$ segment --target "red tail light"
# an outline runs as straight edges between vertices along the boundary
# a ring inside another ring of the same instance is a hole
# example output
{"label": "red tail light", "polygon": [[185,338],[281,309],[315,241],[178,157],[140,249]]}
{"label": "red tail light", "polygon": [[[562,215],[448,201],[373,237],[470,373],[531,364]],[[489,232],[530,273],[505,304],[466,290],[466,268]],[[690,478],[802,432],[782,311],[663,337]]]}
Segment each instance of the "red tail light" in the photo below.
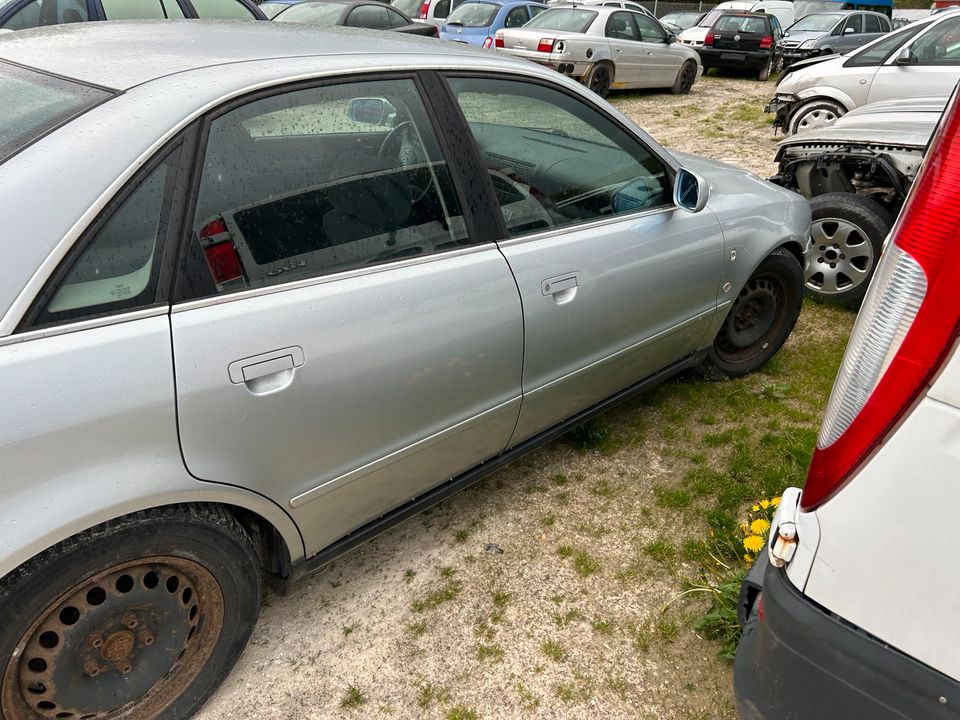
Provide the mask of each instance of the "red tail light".
{"label": "red tail light", "polygon": [[705,37],[704,41],[704,45],[712,46],[714,42],[714,36],[712,31],[708,31]]}
{"label": "red tail light", "polygon": [[[493,44],[493,38],[489,36],[487,36],[483,42],[482,47],[486,48],[490,48]],[[502,40],[501,43],[498,47],[502,47]]]}
{"label": "red tail light", "polygon": [[[216,218],[201,229],[198,234],[200,239],[209,242],[203,245],[203,251],[212,277],[217,284],[221,284],[244,277],[242,262],[230,236],[226,224],[222,218]],[[219,235],[225,235],[225,238],[218,240],[212,239]]]}
{"label": "red tail light", "polygon": [[428,18],[430,3],[431,0],[425,0],[422,4],[420,8],[419,17],[421,19],[426,19]]}
{"label": "red tail light", "polygon": [[773,37],[769,35],[761,38],[759,45],[760,49],[770,49],[773,45]]}
{"label": "red tail light", "polygon": [[952,348],[960,328],[960,304],[956,300],[956,288],[960,286],[960,111],[955,93],[931,144],[921,172],[892,231],[892,241],[885,249],[858,317],[829,402],[801,499],[801,508],[811,510],[837,492],[882,441],[928,385]]}
{"label": "red tail light", "polygon": [[203,227],[199,232],[199,239],[205,239],[220,234],[229,232],[223,219],[218,217]]}
{"label": "red tail light", "polygon": [[539,52],[548,53],[552,53],[555,39],[549,38],[541,38],[538,43],[537,50]]}
{"label": "red tail light", "polygon": [[502,34],[497,33],[495,37],[495,48],[505,48],[504,40]]}

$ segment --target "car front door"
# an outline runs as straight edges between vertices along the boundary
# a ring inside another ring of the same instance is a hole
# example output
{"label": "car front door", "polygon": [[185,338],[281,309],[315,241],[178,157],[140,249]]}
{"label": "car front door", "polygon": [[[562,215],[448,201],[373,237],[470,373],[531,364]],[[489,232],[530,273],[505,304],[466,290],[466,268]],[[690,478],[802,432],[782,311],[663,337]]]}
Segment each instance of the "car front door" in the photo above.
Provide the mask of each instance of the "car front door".
{"label": "car front door", "polygon": [[449,81],[497,190],[507,237],[499,244],[516,278],[522,299],[525,328],[523,383],[524,398],[518,428],[511,442],[516,444],[632,384],[690,355],[701,346],[708,321],[716,312],[724,245],[719,223],[709,209],[694,215],[677,209],[671,202],[672,171],[659,155],[593,105],[563,89],[532,81],[454,76]]}
{"label": "car front door", "polygon": [[907,61],[900,60],[900,51],[894,52],[876,74],[870,86],[867,101],[872,102],[905,97],[904,87],[910,89],[909,95],[918,97],[950,94],[960,78],[960,17],[950,17],[927,30],[905,46],[911,51]]}
{"label": "car front door", "polygon": [[669,39],[669,35],[658,22],[641,13],[633,13],[633,17],[638,29],[641,43],[644,47],[643,66],[643,77],[645,84],[655,87],[664,87],[673,85],[681,64],[687,56],[671,46]]}
{"label": "car front door", "polygon": [[208,121],[206,146],[171,316],[180,433],[185,464],[197,479],[250,487],[285,507],[299,524],[308,551],[314,551],[504,449],[519,414],[523,319],[516,284],[500,251],[462,210],[471,201],[456,185],[414,78],[395,78],[326,85],[269,94],[223,112]]}

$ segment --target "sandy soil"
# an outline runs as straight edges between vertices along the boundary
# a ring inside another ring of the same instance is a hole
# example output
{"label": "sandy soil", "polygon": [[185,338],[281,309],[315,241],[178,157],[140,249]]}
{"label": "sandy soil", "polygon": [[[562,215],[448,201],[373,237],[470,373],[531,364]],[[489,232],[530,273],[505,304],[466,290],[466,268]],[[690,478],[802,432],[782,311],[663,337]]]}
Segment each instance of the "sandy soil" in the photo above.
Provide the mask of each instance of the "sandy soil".
{"label": "sandy soil", "polygon": [[[641,441],[610,455],[584,453],[558,441],[428,512],[398,527],[299,584],[288,597],[269,595],[250,643],[230,677],[198,717],[202,720],[357,718],[655,718],[734,718],[729,664],[716,658],[717,646],[697,636],[687,621],[659,613],[681,590],[680,579],[690,568],[664,566],[640,551],[646,543],[674,532],[657,513],[651,490],[673,472],[657,447]],[[730,162],[765,176],[773,172],[773,129],[759,111],[774,85],[745,79],[706,78],[687,96],[651,93],[615,95],[610,99],[666,146]],[[630,425],[643,408],[617,409],[611,422]]]}

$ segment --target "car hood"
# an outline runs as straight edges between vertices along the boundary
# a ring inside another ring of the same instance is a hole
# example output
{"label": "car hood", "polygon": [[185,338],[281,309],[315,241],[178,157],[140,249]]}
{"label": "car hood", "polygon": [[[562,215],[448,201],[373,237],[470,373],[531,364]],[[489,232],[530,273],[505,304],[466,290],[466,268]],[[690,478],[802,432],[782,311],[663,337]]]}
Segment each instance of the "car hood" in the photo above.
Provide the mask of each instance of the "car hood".
{"label": "car hood", "polygon": [[702,42],[705,39],[706,35],[710,28],[703,26],[696,26],[683,31],[678,37],[682,41],[698,41]]}
{"label": "car hood", "polygon": [[789,31],[784,36],[784,40],[802,42],[809,40],[816,40],[826,35],[827,31]]}
{"label": "car hood", "polygon": [[947,101],[947,97],[923,97],[868,104],[842,116],[830,126],[797,134],[780,142],[780,147],[803,145],[811,143],[850,143],[925,148],[941,116]]}
{"label": "car hood", "polygon": [[818,85],[833,85],[835,76],[842,68],[847,59],[846,56],[827,55],[805,60],[790,66],[783,74],[776,88],[776,93],[794,93],[804,89]]}

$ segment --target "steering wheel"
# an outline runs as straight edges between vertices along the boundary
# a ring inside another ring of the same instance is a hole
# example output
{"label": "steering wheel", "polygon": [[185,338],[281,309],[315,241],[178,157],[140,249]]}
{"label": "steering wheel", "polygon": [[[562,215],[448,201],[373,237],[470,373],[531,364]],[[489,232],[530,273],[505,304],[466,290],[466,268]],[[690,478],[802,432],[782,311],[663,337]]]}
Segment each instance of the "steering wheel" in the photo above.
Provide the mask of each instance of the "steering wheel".
{"label": "steering wheel", "polygon": [[[390,131],[383,141],[378,151],[378,157],[385,160],[393,160],[401,170],[405,171],[427,163],[427,157],[412,122],[408,120],[400,123]],[[411,194],[411,203],[416,204],[427,194],[431,186],[431,181],[428,175],[425,185],[421,188],[411,182],[406,182]]]}

